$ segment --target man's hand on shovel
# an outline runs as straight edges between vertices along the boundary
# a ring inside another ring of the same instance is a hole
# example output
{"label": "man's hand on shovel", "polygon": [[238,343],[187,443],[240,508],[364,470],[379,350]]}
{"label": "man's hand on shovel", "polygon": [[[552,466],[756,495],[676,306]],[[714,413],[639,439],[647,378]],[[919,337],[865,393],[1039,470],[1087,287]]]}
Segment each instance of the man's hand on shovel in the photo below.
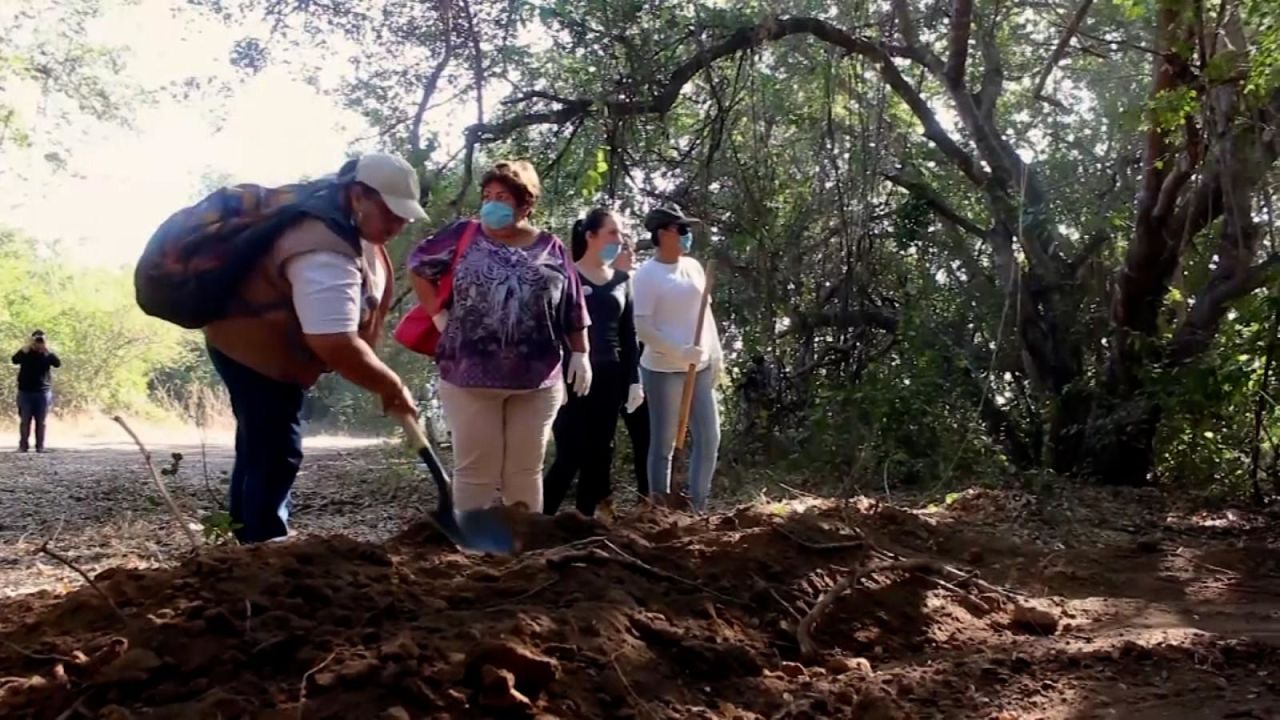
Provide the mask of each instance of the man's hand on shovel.
{"label": "man's hand on shovel", "polygon": [[416,401],[408,387],[400,383],[396,388],[381,395],[381,400],[384,414],[394,417],[408,416],[416,420],[419,414]]}

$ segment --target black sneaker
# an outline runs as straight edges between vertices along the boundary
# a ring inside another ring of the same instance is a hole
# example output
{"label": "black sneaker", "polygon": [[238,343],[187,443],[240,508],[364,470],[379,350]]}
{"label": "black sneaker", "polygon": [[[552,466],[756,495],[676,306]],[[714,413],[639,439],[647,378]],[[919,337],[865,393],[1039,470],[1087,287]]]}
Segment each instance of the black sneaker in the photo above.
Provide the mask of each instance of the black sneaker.
{"label": "black sneaker", "polygon": [[17,451],[19,453],[28,453],[30,449],[23,447],[19,447]]}

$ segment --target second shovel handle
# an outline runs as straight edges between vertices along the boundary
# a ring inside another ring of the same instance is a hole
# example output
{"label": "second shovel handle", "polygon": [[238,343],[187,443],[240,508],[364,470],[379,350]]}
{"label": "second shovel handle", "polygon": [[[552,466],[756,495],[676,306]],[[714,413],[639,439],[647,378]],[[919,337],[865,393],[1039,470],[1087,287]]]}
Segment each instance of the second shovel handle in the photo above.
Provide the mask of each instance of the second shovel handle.
{"label": "second shovel handle", "polygon": [[[675,448],[683,450],[691,413],[692,403],[698,369],[696,364],[689,364],[682,391],[681,404],[679,410]],[[694,344],[700,343],[714,282],[714,259],[709,259],[704,274],[704,284],[694,336]]]}

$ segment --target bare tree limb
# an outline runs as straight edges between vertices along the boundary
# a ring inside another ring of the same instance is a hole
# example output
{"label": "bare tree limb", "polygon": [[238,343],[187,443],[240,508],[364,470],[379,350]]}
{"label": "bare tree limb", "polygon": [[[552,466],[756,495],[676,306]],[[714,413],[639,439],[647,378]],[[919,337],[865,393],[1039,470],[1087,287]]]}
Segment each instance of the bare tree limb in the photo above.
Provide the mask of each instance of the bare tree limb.
{"label": "bare tree limb", "polygon": [[938,215],[962,229],[966,232],[979,238],[985,238],[987,231],[976,222],[960,213],[950,206],[938,192],[926,183],[920,180],[908,177],[901,172],[892,172],[884,175],[885,179],[923,201]]}
{"label": "bare tree limb", "polygon": [[46,555],[63,565],[77,574],[99,595],[126,626],[128,625],[128,619],[107,593],[82,569],[76,565],[68,558],[50,548],[50,544],[58,538],[64,521],[60,521],[58,527],[50,537],[44,541],[38,549],[37,553]]}
{"label": "bare tree limb", "polygon": [[[877,63],[880,74],[911,110],[924,127],[924,134],[974,185],[983,186],[987,176],[973,157],[958,144],[942,126],[933,110],[892,61],[894,56],[918,55],[912,51],[872,41],[852,34],[822,19],[805,17],[793,17],[768,20],[756,25],[738,28],[718,42],[699,50],[673,70],[656,94],[647,98],[555,98],[559,107],[514,115],[497,122],[477,122],[466,129],[468,145],[493,142],[504,139],[521,130],[544,125],[563,125],[588,114],[601,113],[614,117],[665,114],[674,106],[685,86],[697,75],[719,60],[744,50],[794,35],[809,35],[852,54],[863,56]],[[551,93],[539,93],[538,99],[551,100]],[[940,70],[942,63],[929,61]]]}
{"label": "bare tree limb", "polygon": [[452,60],[454,47],[451,17],[451,0],[440,0],[440,12],[445,44],[443,52],[424,82],[421,96],[412,118],[408,138],[409,146],[415,157],[420,156],[423,152],[421,140],[421,130],[424,117],[430,103],[436,92],[440,79]]}
{"label": "bare tree limb", "polygon": [[973,9],[973,0],[955,0],[952,11],[951,30],[949,36],[949,47],[947,63],[943,74],[949,83],[956,86],[960,85],[964,82],[969,42],[971,33]]}
{"label": "bare tree limb", "polygon": [[178,525],[185,535],[193,550],[198,552],[200,544],[184,518],[182,513],[158,474],[152,461],[151,455],[139,437],[120,415],[113,416],[113,420],[123,428],[135,442],[155,483]]}
{"label": "bare tree limb", "polygon": [[921,572],[927,571],[934,572],[939,568],[937,564],[927,560],[897,560],[865,564],[855,569],[824,594],[797,626],[796,635],[803,657],[812,658],[818,654],[818,648],[812,637],[813,629],[822,616],[837,599],[854,586],[866,575],[887,571]]}
{"label": "bare tree limb", "polygon": [[1066,53],[1071,41],[1078,31],[1083,21],[1090,10],[1093,0],[1081,0],[1069,24],[1062,32],[1054,49],[1038,74],[1032,93],[1033,98],[1051,103],[1059,107],[1064,107],[1058,102],[1043,95],[1043,91],[1049,77]]}

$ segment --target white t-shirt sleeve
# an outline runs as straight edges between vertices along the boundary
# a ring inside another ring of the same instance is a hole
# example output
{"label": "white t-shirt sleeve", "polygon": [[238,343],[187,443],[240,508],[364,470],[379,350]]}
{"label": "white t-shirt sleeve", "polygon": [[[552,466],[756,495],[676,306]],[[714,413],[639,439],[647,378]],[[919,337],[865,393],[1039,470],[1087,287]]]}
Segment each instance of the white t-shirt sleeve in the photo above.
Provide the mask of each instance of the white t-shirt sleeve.
{"label": "white t-shirt sleeve", "polygon": [[293,304],[304,334],[317,335],[356,332],[359,326],[362,277],[359,267],[350,257],[335,252],[314,251],[301,254],[289,260],[285,268],[285,274],[292,286]]}
{"label": "white t-shirt sleeve", "polygon": [[659,292],[656,283],[659,279],[652,271],[646,272],[646,265],[638,269],[633,278],[633,311],[636,316],[651,316],[655,314]]}

